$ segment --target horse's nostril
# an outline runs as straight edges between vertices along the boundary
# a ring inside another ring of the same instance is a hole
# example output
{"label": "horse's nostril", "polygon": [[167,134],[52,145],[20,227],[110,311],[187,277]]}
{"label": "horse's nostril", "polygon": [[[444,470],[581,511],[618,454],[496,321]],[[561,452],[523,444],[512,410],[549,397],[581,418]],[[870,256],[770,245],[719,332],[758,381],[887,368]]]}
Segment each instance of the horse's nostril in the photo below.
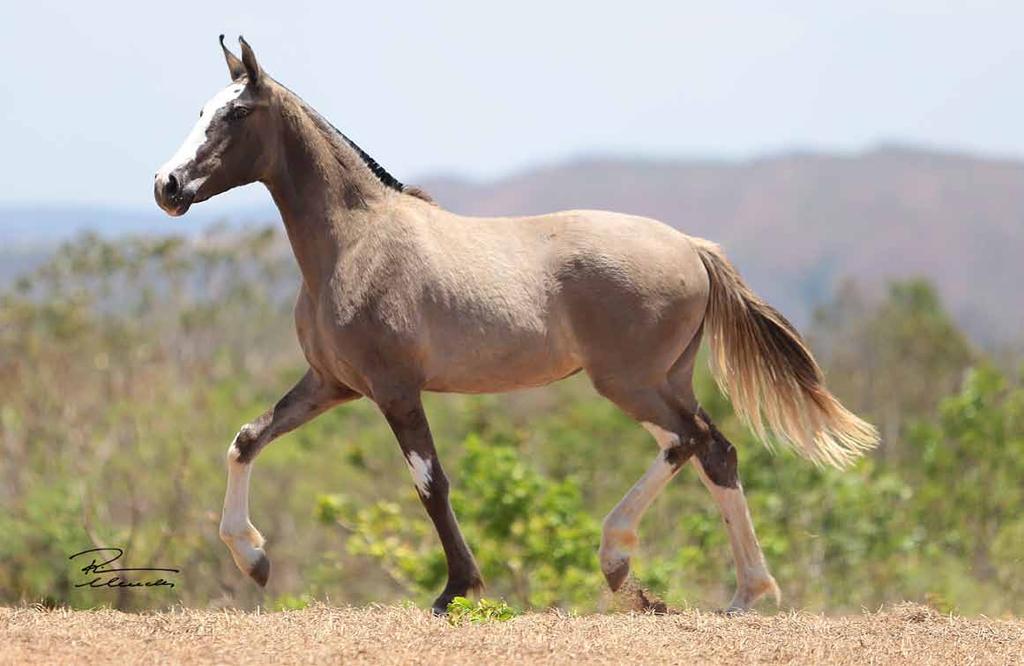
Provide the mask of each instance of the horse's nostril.
{"label": "horse's nostril", "polygon": [[168,196],[174,196],[178,193],[179,189],[179,184],[177,179],[174,174],[170,174],[164,187],[165,193]]}

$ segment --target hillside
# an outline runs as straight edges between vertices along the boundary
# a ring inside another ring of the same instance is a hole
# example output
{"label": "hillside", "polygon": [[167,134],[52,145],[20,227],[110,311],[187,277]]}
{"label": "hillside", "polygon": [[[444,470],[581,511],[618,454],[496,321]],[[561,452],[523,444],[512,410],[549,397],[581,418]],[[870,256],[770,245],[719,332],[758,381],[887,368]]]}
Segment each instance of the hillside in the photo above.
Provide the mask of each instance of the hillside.
{"label": "hillside", "polygon": [[[1024,162],[889,146],[854,155],[795,153],[745,161],[618,159],[585,159],[539,168],[486,183],[455,178],[429,178],[419,181],[447,209],[475,215],[531,214],[571,208],[601,208],[652,216],[690,233],[721,242],[755,288],[800,324],[806,323],[815,305],[829,300],[839,282],[852,278],[868,288],[898,277],[925,276],[937,284],[958,322],[980,343],[1020,343],[1024,334],[1024,299],[1019,292],[1024,270]],[[0,207],[0,285],[42,256],[39,248],[89,228],[111,235],[122,233],[192,233],[217,220],[211,209],[198,206],[186,219],[170,220],[153,207],[137,211],[51,206]],[[266,206],[249,206],[232,213],[232,221],[246,225],[278,219],[267,198]]]}
{"label": "hillside", "polygon": [[655,217],[689,233],[721,242],[755,288],[799,323],[806,322],[814,305],[828,299],[839,282],[849,277],[869,286],[896,277],[927,276],[937,284],[959,322],[979,341],[1017,341],[1024,329],[1024,300],[1019,291],[1024,271],[1024,163],[902,148],[881,148],[857,155],[789,154],[743,162],[604,159],[585,160],[539,169],[491,182],[476,183],[455,179],[435,179],[421,183],[443,206],[462,213],[479,215],[528,214],[571,208],[611,209]]}

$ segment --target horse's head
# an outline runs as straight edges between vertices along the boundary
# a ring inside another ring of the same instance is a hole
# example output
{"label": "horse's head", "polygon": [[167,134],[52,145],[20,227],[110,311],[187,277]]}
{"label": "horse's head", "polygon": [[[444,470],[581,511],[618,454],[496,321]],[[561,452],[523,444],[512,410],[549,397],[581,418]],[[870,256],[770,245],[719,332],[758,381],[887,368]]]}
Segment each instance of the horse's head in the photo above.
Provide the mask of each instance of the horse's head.
{"label": "horse's head", "polygon": [[156,203],[171,216],[182,216],[193,203],[203,201],[232,188],[262,179],[270,168],[275,152],[275,128],[279,114],[273,113],[274,102],[273,83],[262,71],[250,46],[240,37],[242,56],[241,61],[226,48],[221,34],[220,41],[232,80],[231,84],[212,97],[202,108],[198,120],[179,149],[156,173],[154,191]]}

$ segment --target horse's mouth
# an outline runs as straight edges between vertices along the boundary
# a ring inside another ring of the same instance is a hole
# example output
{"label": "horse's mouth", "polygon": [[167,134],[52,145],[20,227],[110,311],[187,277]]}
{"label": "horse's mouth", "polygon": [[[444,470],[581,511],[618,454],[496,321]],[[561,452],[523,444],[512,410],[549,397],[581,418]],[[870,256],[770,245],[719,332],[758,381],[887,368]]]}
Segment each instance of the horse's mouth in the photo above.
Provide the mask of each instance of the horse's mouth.
{"label": "horse's mouth", "polygon": [[171,217],[178,217],[184,215],[189,209],[193,203],[195,198],[195,192],[188,187],[174,196],[168,197],[157,196],[156,199],[160,208]]}
{"label": "horse's mouth", "polygon": [[188,199],[169,206],[163,207],[164,211],[169,215],[173,217],[178,217],[184,215],[189,209],[192,203],[191,198]]}

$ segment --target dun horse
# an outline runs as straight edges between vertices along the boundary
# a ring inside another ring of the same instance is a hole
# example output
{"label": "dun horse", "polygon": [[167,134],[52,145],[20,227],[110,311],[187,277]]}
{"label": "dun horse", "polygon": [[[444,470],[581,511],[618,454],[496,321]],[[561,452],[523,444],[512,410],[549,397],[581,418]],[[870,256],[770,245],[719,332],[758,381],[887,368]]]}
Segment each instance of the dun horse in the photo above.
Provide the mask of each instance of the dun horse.
{"label": "dun horse", "polygon": [[421,402],[422,391],[482,393],[545,385],[584,370],[598,392],[650,431],[659,449],[648,469],[604,519],[599,561],[611,590],[620,588],[627,576],[641,518],[656,496],[689,460],[718,505],[730,538],[738,586],[729,608],[747,609],[766,593],[780,596],[756,537],[738,474],[736,450],[699,406],[690,381],[703,332],[709,337],[714,375],[737,409],[760,437],[781,440],[815,463],[843,467],[877,442],[875,429],[844,408],[825,388],[819,367],[791,323],[747,287],[716,244],[686,235],[652,219],[601,211],[568,211],[533,217],[471,218],[446,212],[421,191],[401,184],[306,103],[262,70],[250,46],[240,38],[241,60],[223,46],[232,82],[208,101],[182,147],[155,175],[155,201],[171,216],[183,215],[191,205],[255,180],[266,185],[281,213],[303,279],[294,313],[298,338],[310,368],[271,409],[240,429],[227,453],[227,488],[219,533],[240,569],[264,586],[271,571],[262,536],[249,520],[248,502],[251,462],[268,443],[333,407],[365,396],[377,404],[398,440],[421,500],[438,533],[447,561],[448,582],[432,607],[442,613],[451,599],[482,587],[481,575],[449,503],[449,488]]}

